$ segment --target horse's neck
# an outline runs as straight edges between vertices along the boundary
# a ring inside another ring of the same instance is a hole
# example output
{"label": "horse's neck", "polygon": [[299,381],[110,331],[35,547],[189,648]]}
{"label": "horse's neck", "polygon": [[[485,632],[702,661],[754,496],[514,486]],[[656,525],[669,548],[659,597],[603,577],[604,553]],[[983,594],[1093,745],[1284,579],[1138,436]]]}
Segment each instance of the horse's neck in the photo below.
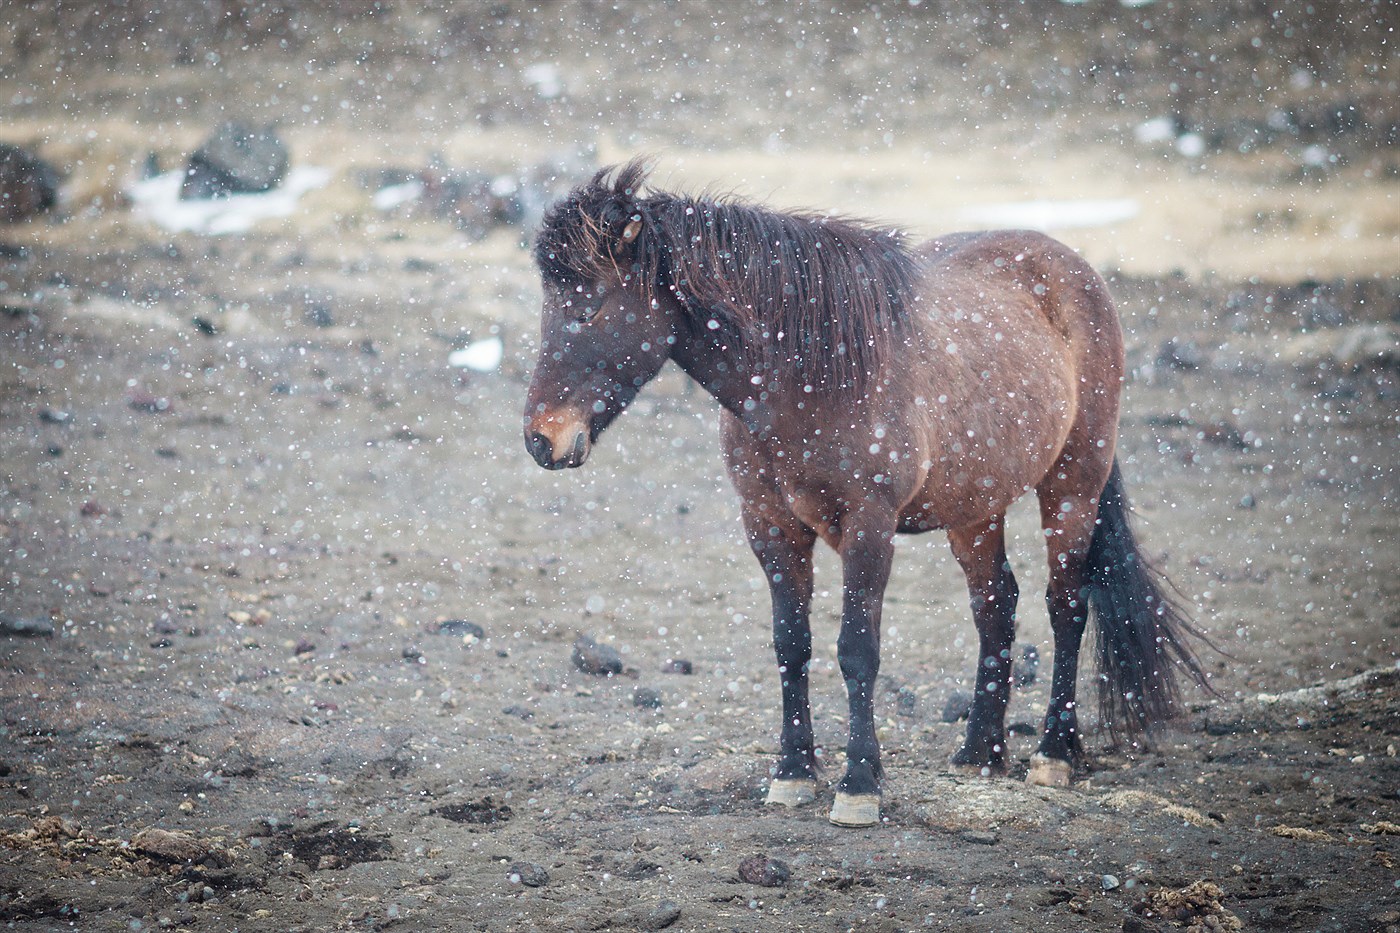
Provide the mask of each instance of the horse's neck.
{"label": "horse's neck", "polygon": [[771,425],[771,413],[766,398],[767,387],[755,384],[744,355],[731,340],[718,332],[694,331],[679,336],[671,358],[724,407],[737,417],[755,434],[765,433]]}

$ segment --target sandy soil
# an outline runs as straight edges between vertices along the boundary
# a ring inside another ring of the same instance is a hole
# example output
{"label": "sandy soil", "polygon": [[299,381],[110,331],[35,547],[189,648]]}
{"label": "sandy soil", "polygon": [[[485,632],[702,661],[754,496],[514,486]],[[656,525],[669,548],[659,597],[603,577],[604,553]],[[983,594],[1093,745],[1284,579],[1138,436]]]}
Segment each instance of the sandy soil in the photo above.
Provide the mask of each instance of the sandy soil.
{"label": "sandy soil", "polygon": [[[539,286],[514,228],[472,243],[430,216],[376,213],[356,179],[363,169],[421,164],[435,151],[459,165],[523,162],[554,150],[569,130],[477,125],[451,133],[331,120],[285,128],[296,161],[336,171],[295,216],[232,238],[165,234],[128,213],[119,192],[151,147],[169,163],[197,143],[205,125],[144,113],[134,92],[89,119],[48,111],[32,71],[5,76],[37,95],[2,135],[46,150],[70,172],[64,216],[2,232],[26,252],[0,261],[0,614],[0,921],[17,930],[561,929],[1360,930],[1400,928],[1400,645],[1395,323],[1400,314],[1400,231],[1393,154],[1352,140],[1345,164],[1321,177],[1299,172],[1286,147],[1184,162],[1081,127],[1048,149],[990,134],[959,148],[901,143],[873,150],[847,127],[823,143],[691,146],[679,123],[586,139],[604,160],[655,150],[663,184],[732,188],[774,202],[874,215],[929,233],[962,225],[975,207],[1033,198],[1135,198],[1139,214],[1117,226],[1058,231],[1110,274],[1130,342],[1122,457],[1144,536],[1221,652],[1206,655],[1219,698],[1195,694],[1180,728],[1150,748],[1108,749],[1102,736],[1073,789],[1028,788],[1021,779],[1035,738],[1018,732],[1008,780],[968,781],[945,770],[963,724],[944,722],[944,705],[970,682],[975,640],[959,575],[940,536],[902,539],[886,606],[880,730],[889,774],[881,827],[840,832],[824,820],[829,795],[796,812],[761,805],[779,719],[763,580],[745,546],[716,446],[716,407],[672,370],[647,389],[577,473],[541,472],[522,450],[518,419],[532,354]],[[839,778],[845,701],[835,662],[839,567],[826,553],[819,559],[813,706],[830,779]],[[1019,639],[1049,657],[1043,562],[1031,509],[1019,506],[1009,523],[1022,603]],[[480,375],[447,366],[449,350],[495,333],[506,341],[501,369]],[[570,658],[581,632],[618,649],[626,669],[615,678],[583,674]],[[1043,679],[1013,696],[1011,722],[1035,724],[1047,697]],[[100,74],[71,93],[100,110]],[[151,93],[176,94],[194,80],[177,70]],[[711,107],[752,107],[709,85]]]}

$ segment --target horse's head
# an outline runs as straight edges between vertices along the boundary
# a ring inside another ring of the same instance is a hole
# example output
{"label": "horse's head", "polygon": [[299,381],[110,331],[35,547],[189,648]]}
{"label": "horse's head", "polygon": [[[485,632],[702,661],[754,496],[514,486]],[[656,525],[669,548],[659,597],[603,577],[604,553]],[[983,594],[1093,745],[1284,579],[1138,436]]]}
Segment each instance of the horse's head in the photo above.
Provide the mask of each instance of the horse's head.
{"label": "horse's head", "polygon": [[644,207],[636,194],[646,173],[640,162],[629,163],[615,173],[606,169],[549,209],[536,243],[535,257],[542,276],[543,302],[539,355],[527,397],[524,432],[527,449],[540,465],[551,470],[578,466],[585,461],[596,438],[660,370],[674,346],[674,301],[654,294],[655,272],[643,258],[639,243],[645,233]]}

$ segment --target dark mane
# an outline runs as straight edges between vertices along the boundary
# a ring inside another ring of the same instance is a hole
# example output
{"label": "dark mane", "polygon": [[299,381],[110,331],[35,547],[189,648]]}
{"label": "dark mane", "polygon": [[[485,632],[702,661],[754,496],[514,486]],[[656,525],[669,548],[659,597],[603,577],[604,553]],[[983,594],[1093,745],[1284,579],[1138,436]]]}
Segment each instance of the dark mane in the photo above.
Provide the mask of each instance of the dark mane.
{"label": "dark mane", "polygon": [[[623,166],[605,169],[549,210],[536,243],[535,258],[544,276],[561,284],[637,277],[645,290],[672,292],[698,328],[716,326],[735,336],[755,368],[785,382],[796,378],[815,388],[845,388],[862,391],[878,374],[907,327],[917,264],[898,232],[859,220],[804,212],[780,213],[734,197],[694,197],[662,192],[639,196],[648,172],[643,162],[635,160]],[[622,243],[621,232],[633,219],[642,221],[641,232],[633,243]]]}

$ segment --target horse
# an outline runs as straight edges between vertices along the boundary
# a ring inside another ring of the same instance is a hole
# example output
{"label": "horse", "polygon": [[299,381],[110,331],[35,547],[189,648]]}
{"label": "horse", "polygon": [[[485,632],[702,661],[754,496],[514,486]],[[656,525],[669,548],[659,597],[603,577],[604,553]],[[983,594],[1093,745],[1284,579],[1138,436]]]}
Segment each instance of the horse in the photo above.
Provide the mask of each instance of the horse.
{"label": "horse", "polygon": [[1035,231],[956,232],[915,247],[900,232],[868,221],[811,212],[778,212],[736,196],[694,196],[648,189],[646,161],[605,168],[549,208],[533,249],[544,289],[540,343],[523,413],[525,446],[546,469],[579,468],[601,434],[669,359],[720,403],[725,464],[741,502],[746,538],[768,581],[782,701],[780,748],[765,802],[794,807],[815,800],[818,768],[808,693],[814,545],[822,540],[841,557],[844,586],[837,655],[849,702],[849,739],[828,819],[838,826],[868,826],[879,822],[882,769],[874,715],[882,601],[897,535],[944,530],[966,580],[979,644],[975,694],[954,769],[989,776],[1007,772],[1005,725],[1018,591],[1005,551],[1005,513],[1014,500],[1035,491],[1051,569],[1046,597],[1054,642],[1051,698],[1026,780],[1033,785],[1067,787],[1082,753],[1075,685],[1082,637],[1090,618],[1096,621],[1100,719],[1113,736],[1145,736],[1180,711],[1179,671],[1210,689],[1189,639],[1198,634],[1138,545],[1115,452],[1124,359],[1121,325],[1105,282],[1080,255]]}

